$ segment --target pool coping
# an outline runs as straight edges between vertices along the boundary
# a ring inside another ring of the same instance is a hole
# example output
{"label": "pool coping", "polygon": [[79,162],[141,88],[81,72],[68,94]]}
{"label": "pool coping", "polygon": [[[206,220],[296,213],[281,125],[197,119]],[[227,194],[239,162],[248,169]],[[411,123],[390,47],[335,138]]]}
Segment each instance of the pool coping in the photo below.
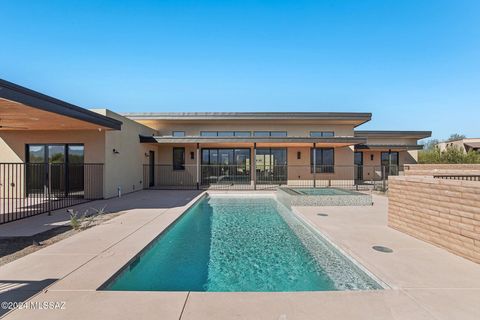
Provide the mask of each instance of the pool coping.
{"label": "pool coping", "polygon": [[[353,252],[348,252],[335,243],[326,235],[319,230],[305,217],[299,212],[295,206],[290,209],[293,214],[301,221],[306,225],[311,232],[325,240],[326,242],[337,250],[347,259],[376,282],[379,286],[380,285],[382,290],[391,290],[392,288],[388,283],[375,274],[364,265],[357,260],[359,259],[354,256]],[[375,291],[373,290],[342,290],[345,291]]]}

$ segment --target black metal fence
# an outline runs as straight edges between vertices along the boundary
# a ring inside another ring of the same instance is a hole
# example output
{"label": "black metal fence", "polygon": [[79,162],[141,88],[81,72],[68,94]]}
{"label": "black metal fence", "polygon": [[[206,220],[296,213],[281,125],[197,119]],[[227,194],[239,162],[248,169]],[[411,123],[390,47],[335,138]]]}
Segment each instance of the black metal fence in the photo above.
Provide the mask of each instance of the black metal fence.
{"label": "black metal fence", "polygon": [[452,175],[448,174],[450,175],[434,175],[433,177],[437,179],[460,180],[465,181],[480,181],[480,175]]}
{"label": "black metal fence", "polygon": [[248,164],[242,165],[199,165],[185,165],[181,168],[175,168],[171,165],[144,165],[144,188],[163,189],[203,189],[226,190],[263,190],[274,189],[280,186],[288,186],[301,188],[334,187],[359,190],[364,189],[376,189],[385,191],[388,187],[388,175],[403,175],[403,167],[395,166],[345,166],[335,165],[323,166],[277,165],[263,165],[252,166]]}
{"label": "black metal fence", "polygon": [[0,224],[9,222],[77,204],[84,202],[103,198],[103,164],[92,163],[84,164],[44,163],[0,163]]}

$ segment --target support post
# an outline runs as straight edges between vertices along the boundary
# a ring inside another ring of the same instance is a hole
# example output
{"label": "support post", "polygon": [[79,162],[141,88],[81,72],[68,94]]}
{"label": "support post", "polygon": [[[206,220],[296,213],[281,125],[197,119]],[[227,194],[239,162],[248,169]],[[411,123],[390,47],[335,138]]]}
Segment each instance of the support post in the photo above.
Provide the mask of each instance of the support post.
{"label": "support post", "polygon": [[312,149],[313,154],[312,159],[313,157],[313,187],[316,188],[316,143],[313,143],[313,151]]}
{"label": "support post", "polygon": [[47,172],[48,178],[48,190],[47,197],[48,213],[49,217],[51,214],[51,201],[52,203],[51,196],[51,192],[52,188],[51,177],[52,167],[50,161],[48,164],[48,174]]}
{"label": "support post", "polygon": [[199,143],[197,143],[196,148],[196,184],[197,190],[199,190],[200,178],[200,152]]}
{"label": "support post", "polygon": [[256,190],[256,143],[254,143],[253,158],[253,166],[252,164],[253,172],[253,176],[254,190]]}

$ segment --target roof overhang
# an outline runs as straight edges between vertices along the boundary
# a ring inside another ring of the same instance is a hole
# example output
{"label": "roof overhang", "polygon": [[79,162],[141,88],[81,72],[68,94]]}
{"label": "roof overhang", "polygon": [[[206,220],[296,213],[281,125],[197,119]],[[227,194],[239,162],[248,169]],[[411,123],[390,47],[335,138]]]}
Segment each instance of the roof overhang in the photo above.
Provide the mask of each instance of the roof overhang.
{"label": "roof overhang", "polygon": [[389,151],[387,150],[398,151],[419,150],[423,150],[423,145],[411,145],[389,144],[360,144],[355,146],[356,151],[357,150],[363,150],[384,151]]}
{"label": "roof overhang", "polygon": [[467,147],[474,149],[480,149],[480,142],[466,142],[463,144]]}
{"label": "roof overhang", "polygon": [[123,113],[122,115],[133,120],[146,121],[235,121],[263,121],[267,120],[280,121],[290,121],[294,120],[301,121],[332,121],[336,123],[350,123],[357,126],[371,120],[372,113],[331,112],[169,112],[167,113]]}
{"label": "roof overhang", "polygon": [[426,138],[431,137],[432,131],[393,131],[371,130],[355,130],[354,134],[357,137],[367,137],[390,138],[414,138],[418,140]]}
{"label": "roof overhang", "polygon": [[341,147],[350,146],[358,144],[366,143],[366,139],[357,137],[215,137],[193,136],[178,137],[166,136],[146,136],[140,135],[140,143],[152,143],[172,145],[181,144],[206,144],[243,145],[251,145],[256,142],[259,145],[273,145],[306,146],[312,146],[314,142],[318,145],[328,145],[334,147]]}
{"label": "roof overhang", "polygon": [[122,122],[60,100],[23,87],[4,80],[0,79],[0,130],[62,130],[91,129],[120,130]]}

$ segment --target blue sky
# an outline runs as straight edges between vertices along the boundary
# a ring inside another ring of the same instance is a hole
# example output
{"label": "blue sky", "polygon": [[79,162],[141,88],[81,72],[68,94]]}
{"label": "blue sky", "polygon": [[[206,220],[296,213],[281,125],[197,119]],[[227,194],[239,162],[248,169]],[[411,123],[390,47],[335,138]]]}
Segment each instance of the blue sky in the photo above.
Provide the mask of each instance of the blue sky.
{"label": "blue sky", "polygon": [[435,138],[445,138],[451,133],[462,133],[468,136],[480,137],[480,1],[407,0],[255,1],[40,1],[0,1],[0,77],[84,107],[106,107],[118,112],[207,111],[336,111],[373,112],[373,119],[361,129],[414,130],[432,130]]}

